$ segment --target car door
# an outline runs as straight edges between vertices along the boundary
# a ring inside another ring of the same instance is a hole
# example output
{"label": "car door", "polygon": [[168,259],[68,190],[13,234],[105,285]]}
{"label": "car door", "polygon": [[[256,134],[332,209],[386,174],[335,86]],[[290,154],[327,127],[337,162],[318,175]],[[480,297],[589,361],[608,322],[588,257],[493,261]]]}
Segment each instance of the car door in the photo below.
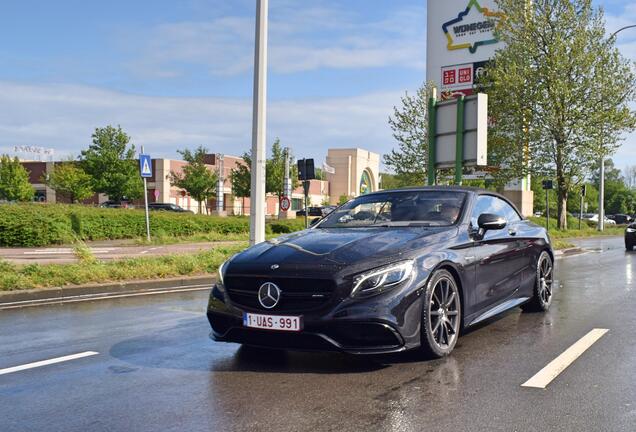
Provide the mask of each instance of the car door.
{"label": "car door", "polygon": [[507,202],[495,196],[489,195],[479,195],[471,211],[471,228],[474,232],[477,228],[477,221],[480,214],[489,213],[498,215],[508,219],[505,229],[488,231],[484,234],[483,238],[474,240],[474,259],[476,263],[475,286],[475,304],[477,311],[495,304],[512,295],[520,286],[522,279],[522,273],[525,266],[524,259],[525,252],[522,243],[516,235],[517,221],[508,221],[509,209],[516,213]]}

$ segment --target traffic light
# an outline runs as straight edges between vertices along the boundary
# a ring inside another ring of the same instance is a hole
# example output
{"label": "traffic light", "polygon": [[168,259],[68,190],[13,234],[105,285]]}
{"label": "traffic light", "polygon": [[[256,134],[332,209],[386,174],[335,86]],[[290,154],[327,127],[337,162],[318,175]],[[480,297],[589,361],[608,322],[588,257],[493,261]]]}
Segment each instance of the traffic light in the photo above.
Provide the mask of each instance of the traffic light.
{"label": "traffic light", "polygon": [[314,160],[312,159],[301,159],[297,161],[298,171],[298,180],[307,180],[316,179],[315,175]]}

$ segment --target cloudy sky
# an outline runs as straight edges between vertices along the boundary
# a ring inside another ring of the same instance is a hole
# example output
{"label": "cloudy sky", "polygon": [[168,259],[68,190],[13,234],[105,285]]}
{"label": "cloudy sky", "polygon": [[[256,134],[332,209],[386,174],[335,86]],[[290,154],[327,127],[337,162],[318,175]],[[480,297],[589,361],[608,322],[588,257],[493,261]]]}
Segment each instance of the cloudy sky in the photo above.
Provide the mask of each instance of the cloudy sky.
{"label": "cloudy sky", "polygon": [[[58,155],[76,154],[88,145],[93,128],[118,123],[155,157],[175,157],[178,149],[203,145],[214,152],[239,155],[251,147],[251,103],[255,0],[112,0],[105,2],[78,0],[6,0],[0,17],[0,152],[13,152],[15,144],[55,148]],[[395,146],[386,120],[404,91],[414,91],[425,79],[426,0],[270,0],[270,40],[268,144],[277,136],[299,156],[323,159],[329,147],[361,147],[384,154]],[[608,32],[636,22],[636,2],[621,0],[594,0],[606,10]],[[616,158],[618,167],[636,163],[636,134],[628,137]],[[622,53],[636,61],[636,30],[621,33],[618,40]]]}

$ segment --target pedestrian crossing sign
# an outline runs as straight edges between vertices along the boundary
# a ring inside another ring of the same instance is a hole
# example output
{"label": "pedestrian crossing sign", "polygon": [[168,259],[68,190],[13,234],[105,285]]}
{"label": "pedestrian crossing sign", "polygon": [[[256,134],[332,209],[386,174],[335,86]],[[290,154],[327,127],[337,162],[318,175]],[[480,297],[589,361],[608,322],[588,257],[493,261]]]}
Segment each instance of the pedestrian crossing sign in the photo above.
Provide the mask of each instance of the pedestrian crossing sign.
{"label": "pedestrian crossing sign", "polygon": [[139,157],[141,176],[142,177],[152,177],[152,164],[150,155],[144,154],[140,154]]}

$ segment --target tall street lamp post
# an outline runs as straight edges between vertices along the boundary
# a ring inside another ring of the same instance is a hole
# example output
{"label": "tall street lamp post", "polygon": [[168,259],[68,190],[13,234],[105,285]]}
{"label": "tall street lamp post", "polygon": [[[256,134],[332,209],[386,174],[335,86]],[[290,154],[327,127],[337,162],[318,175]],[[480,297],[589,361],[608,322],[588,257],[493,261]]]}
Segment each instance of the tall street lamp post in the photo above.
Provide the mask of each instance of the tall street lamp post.
{"label": "tall street lamp post", "polygon": [[[604,208],[604,189],[605,173],[604,160],[605,156],[603,153],[603,149],[601,144],[600,154],[600,173],[599,196],[598,228],[599,232],[604,230],[604,219],[605,215]],[[616,38],[617,34],[624,30],[636,27],[636,24],[623,27],[611,34],[607,41],[609,42]],[[603,139],[602,135],[600,139]]]}

